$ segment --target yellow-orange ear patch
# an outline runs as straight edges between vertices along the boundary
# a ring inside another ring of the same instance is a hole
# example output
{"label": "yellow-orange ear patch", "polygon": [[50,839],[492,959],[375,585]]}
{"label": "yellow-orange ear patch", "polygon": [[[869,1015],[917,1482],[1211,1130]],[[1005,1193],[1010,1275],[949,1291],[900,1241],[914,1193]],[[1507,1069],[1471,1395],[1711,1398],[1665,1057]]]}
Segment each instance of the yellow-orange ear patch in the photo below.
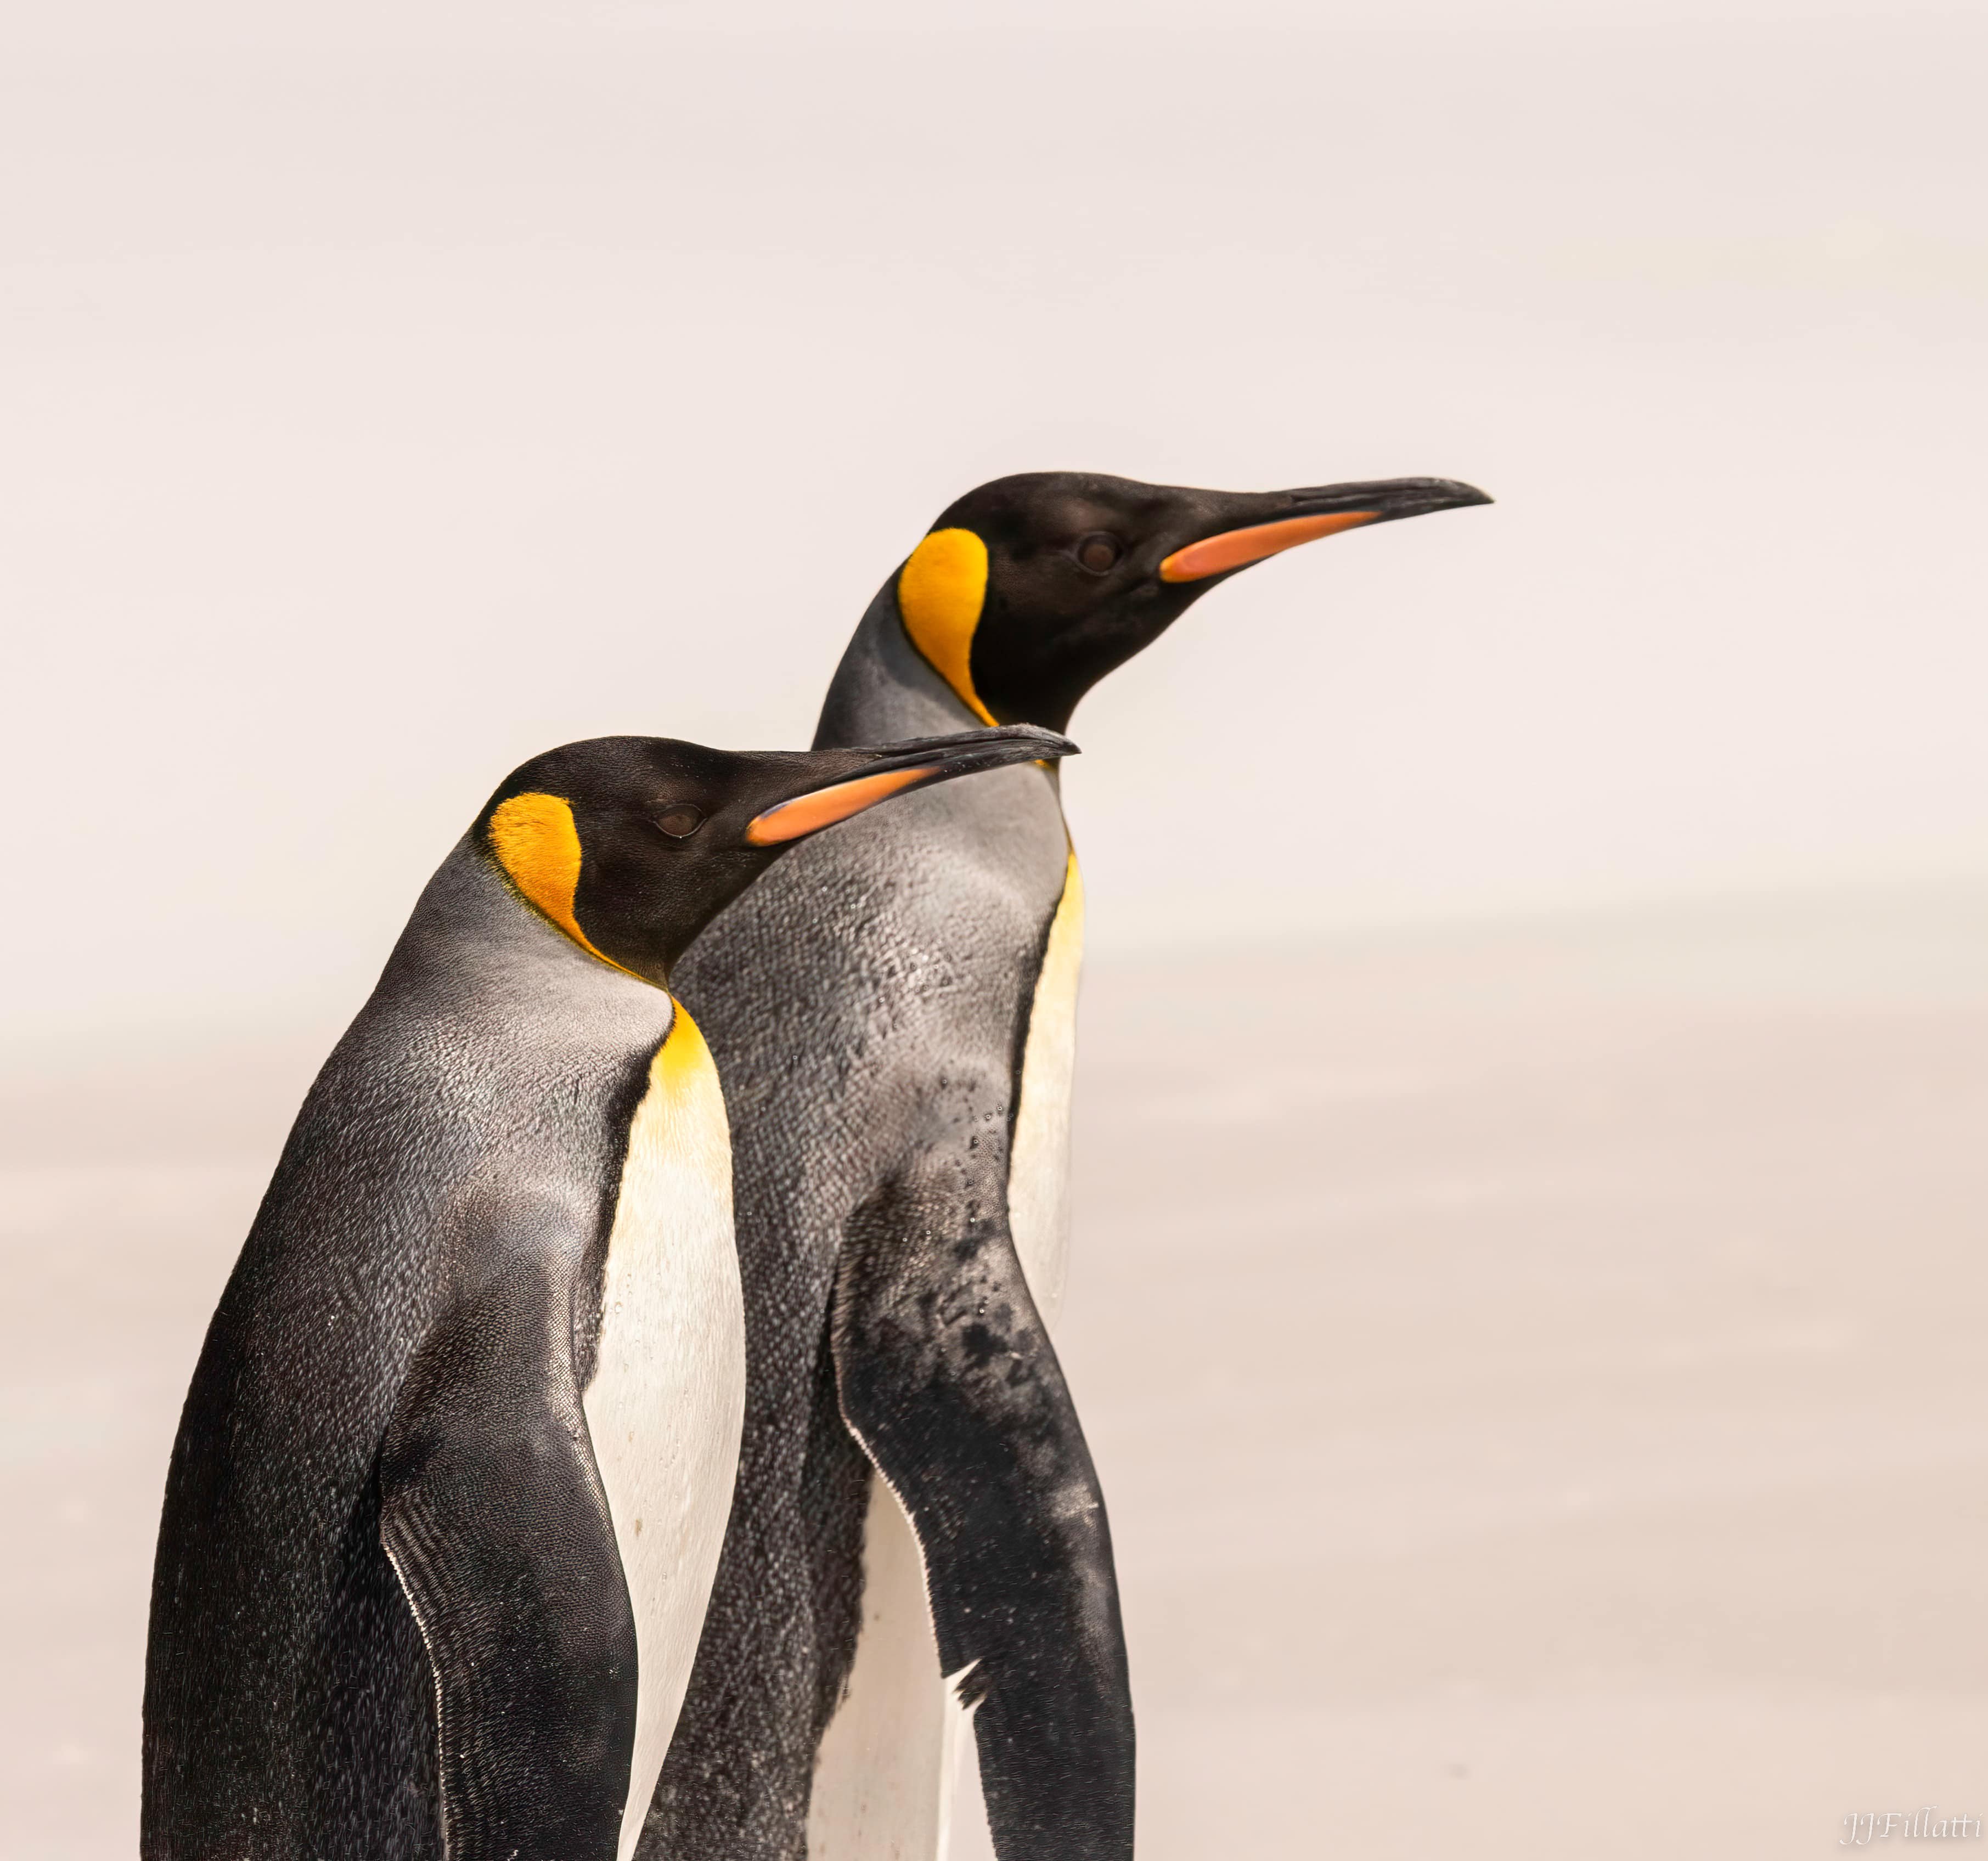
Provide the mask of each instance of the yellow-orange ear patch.
{"label": "yellow-orange ear patch", "polygon": [[977,695],[972,678],[970,662],[972,638],[984,606],[989,569],[987,547],[975,532],[957,528],[932,532],[917,546],[900,572],[898,590],[899,606],[907,633],[917,649],[973,713],[989,726],[996,721]]}
{"label": "yellow-orange ear patch", "polygon": [[570,806],[564,799],[546,793],[530,792],[509,797],[494,810],[488,829],[490,846],[501,866],[523,897],[581,947],[604,961],[613,961],[594,947],[580,927],[574,916],[574,901],[581,870],[582,848]]}

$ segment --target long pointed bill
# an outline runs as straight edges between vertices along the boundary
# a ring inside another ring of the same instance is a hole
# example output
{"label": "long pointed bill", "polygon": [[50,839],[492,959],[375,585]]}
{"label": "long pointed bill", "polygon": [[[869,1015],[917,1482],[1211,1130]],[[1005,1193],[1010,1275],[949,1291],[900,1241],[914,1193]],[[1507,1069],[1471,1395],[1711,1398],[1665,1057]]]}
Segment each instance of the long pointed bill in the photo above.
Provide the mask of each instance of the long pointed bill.
{"label": "long pointed bill", "polygon": [[[1307,542],[1367,525],[1491,502],[1486,495],[1469,485],[1441,479],[1403,479],[1285,494],[1276,501],[1297,514],[1221,532],[1187,545],[1165,559],[1158,571],[1161,581],[1175,583],[1198,581],[1241,568]],[[1306,504],[1324,507],[1304,511]]]}
{"label": "long pointed bill", "polygon": [[915,741],[876,752],[871,766],[858,775],[777,803],[752,819],[744,836],[751,846],[769,846],[796,839],[852,817],[887,799],[912,789],[1007,765],[1056,759],[1077,753],[1077,745],[1060,735],[1026,724]]}

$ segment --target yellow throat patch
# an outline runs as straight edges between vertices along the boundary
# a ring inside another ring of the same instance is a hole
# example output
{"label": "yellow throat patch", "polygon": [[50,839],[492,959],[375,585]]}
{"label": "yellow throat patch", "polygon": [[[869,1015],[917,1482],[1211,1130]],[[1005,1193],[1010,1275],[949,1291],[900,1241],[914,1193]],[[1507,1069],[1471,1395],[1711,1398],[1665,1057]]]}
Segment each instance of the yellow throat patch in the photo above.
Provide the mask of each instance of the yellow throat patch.
{"label": "yellow throat patch", "polygon": [[581,870],[582,848],[570,804],[563,798],[532,792],[510,797],[494,810],[489,826],[489,844],[501,866],[522,897],[589,954],[617,968],[623,968],[593,945],[576,920],[573,904]]}
{"label": "yellow throat patch", "polygon": [[935,531],[921,541],[904,566],[898,579],[898,602],[905,629],[913,644],[969,709],[988,726],[996,722],[974,690],[970,665],[972,639],[984,605],[989,569],[987,546],[974,532],[957,528]]}

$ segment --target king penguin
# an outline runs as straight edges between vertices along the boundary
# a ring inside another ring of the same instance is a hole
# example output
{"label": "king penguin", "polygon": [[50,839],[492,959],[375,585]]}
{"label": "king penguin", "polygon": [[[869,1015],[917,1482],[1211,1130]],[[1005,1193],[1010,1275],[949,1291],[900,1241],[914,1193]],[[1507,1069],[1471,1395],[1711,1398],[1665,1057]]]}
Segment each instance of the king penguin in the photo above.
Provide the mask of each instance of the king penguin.
{"label": "king penguin", "polygon": [[[677,979],[716,1052],[739,1136],[734,1164],[748,1345],[747,1411],[737,1498],[689,1690],[639,1853],[649,1861],[934,1861],[945,1845],[952,1743],[970,1718],[991,1833],[1002,1861],[1125,1861],[1133,1851],[1134,1728],[1107,1518],[1097,1477],[1050,1338],[1065,1273],[1069,1110],[1084,893],[1047,762],[910,801],[805,849],[731,907],[691,947]],[[1086,690],[1162,633],[1201,594],[1242,569],[1316,538],[1489,500],[1469,485],[1426,478],[1241,495],[1050,472],[996,480],[951,506],[871,603],[830,685],[817,745],[1019,720],[1060,729]]]}
{"label": "king penguin", "polygon": [[886,749],[739,755],[655,738],[609,738],[568,745],[527,762],[503,783],[428,883],[373,994],[310,1089],[206,1337],[174,1447],[156,1560],[144,1700],[141,1852],[154,1861],[627,1861],[677,1720],[731,1501],[744,1396],[745,1359],[726,1111],[705,1042],[666,988],[670,968],[704,924],[802,839],[884,800],[956,776],[1069,752],[1060,736],[1018,728],[950,735]]}

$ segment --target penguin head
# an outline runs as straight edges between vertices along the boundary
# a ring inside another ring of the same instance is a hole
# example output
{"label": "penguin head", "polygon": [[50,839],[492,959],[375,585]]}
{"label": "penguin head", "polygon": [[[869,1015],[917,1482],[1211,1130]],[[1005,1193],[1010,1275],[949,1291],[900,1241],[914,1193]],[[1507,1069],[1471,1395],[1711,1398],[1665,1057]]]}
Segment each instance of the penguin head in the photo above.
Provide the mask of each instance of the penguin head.
{"label": "penguin head", "polygon": [[534,758],[507,777],[480,813],[471,837],[522,900],[592,956],[662,987],[671,966],[710,920],[797,841],[906,792],[986,769],[1075,754],[1076,746],[1059,735],[1020,724],[860,749],[738,754],[666,739],[614,736],[572,743]]}
{"label": "penguin head", "polygon": [[1151,643],[1203,592],[1244,567],[1303,542],[1354,528],[1490,501],[1481,491],[1450,480],[1410,478],[1264,493],[1233,493],[1161,486],[1086,473],[1052,472],[1009,476],[981,486],[950,506],[898,572],[899,610],[910,640],[970,711],[989,724],[1027,721],[1060,730],[1089,687]]}

